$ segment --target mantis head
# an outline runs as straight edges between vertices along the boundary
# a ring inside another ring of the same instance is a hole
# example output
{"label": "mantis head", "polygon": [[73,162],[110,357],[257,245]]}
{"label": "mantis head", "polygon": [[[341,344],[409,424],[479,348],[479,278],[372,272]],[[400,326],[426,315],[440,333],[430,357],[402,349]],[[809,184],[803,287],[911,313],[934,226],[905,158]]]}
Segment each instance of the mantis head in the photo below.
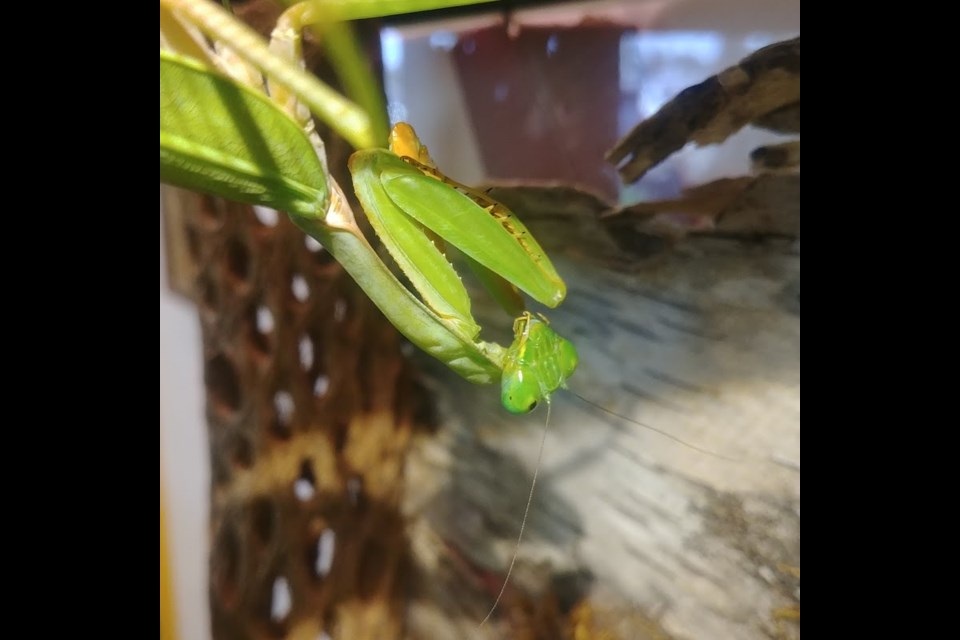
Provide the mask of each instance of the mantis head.
{"label": "mantis head", "polygon": [[565,386],[565,382],[574,372],[578,364],[578,355],[572,343],[552,330],[547,323],[525,312],[515,323],[515,339],[505,355],[503,374],[501,380],[501,403],[510,413],[521,414],[533,410],[542,399],[549,401],[550,395],[558,388]]}

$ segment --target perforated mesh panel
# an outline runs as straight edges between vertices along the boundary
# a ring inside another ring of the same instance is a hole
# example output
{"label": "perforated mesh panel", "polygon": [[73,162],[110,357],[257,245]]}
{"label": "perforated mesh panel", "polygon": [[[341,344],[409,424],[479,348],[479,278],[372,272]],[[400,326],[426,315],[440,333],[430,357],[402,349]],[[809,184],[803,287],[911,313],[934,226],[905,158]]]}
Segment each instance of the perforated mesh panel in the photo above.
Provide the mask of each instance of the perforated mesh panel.
{"label": "perforated mesh panel", "polygon": [[400,356],[398,335],[320,245],[308,239],[281,214],[198,196],[195,207],[188,207],[182,223],[196,268],[196,296],[202,328],[212,473],[210,591],[214,638],[318,637],[322,630],[334,637],[383,638],[399,636],[400,583],[406,548],[403,524],[397,511],[402,485],[402,461],[411,430],[410,375]]}

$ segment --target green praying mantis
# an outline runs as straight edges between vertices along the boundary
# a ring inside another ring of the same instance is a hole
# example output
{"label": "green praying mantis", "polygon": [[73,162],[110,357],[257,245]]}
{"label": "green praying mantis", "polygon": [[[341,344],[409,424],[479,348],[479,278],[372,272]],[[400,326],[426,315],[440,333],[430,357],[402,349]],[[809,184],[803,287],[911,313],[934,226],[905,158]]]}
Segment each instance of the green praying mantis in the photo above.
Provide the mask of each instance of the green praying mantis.
{"label": "green praying mantis", "polygon": [[[481,330],[470,314],[470,302],[461,280],[425,228],[467,255],[471,268],[508,310],[523,306],[517,288],[549,307],[556,307],[566,296],[566,287],[544,251],[519,219],[501,204],[442,175],[409,125],[399,122],[390,134],[390,151],[376,150],[356,152],[349,161],[355,189],[373,227],[394,259],[436,314],[475,340]],[[526,413],[561,386],[576,368],[578,360],[573,344],[553,331],[545,319],[523,311],[514,323],[514,341],[502,357],[501,403],[511,413]]]}
{"label": "green praying mantis", "polygon": [[[562,303],[567,289],[544,251],[519,219],[503,205],[442,175],[410,127],[400,122],[390,135],[390,149],[362,148],[349,159],[354,189],[367,217],[387,251],[420,297],[413,295],[384,264],[361,232],[339,186],[328,176],[322,143],[312,130],[311,116],[301,105],[306,104],[316,115],[348,129],[354,145],[365,146],[370,137],[361,111],[291,63],[299,57],[300,29],[320,18],[321,3],[296,4],[283,15],[270,46],[216,5],[198,0],[161,0],[161,37],[169,49],[160,49],[161,182],[287,211],[293,221],[327,248],[398,330],[413,343],[473,383],[501,383],[501,404],[511,413],[526,413],[563,386],[576,369],[578,358],[573,344],[553,331],[544,317],[524,311],[518,289],[550,308]],[[516,315],[513,344],[506,347],[480,339],[480,327],[471,314],[469,294],[446,254],[447,245],[457,248],[497,300]],[[205,49],[194,29],[231,46],[231,51],[246,61],[225,68],[221,59]]]}

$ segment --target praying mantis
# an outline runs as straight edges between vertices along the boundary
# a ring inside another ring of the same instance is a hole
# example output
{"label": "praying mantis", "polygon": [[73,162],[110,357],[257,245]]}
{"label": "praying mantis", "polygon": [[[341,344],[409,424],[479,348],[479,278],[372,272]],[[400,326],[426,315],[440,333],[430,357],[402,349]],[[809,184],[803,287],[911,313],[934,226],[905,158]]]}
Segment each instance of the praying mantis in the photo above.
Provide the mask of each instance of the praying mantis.
{"label": "praying mantis", "polygon": [[[469,313],[469,298],[459,278],[436,245],[416,223],[423,226],[460,249],[470,259],[469,265],[508,308],[523,307],[514,289],[518,287],[546,306],[554,307],[564,299],[567,289],[543,249],[520,221],[502,205],[442,175],[409,125],[400,122],[391,132],[390,151],[375,150],[358,152],[349,161],[355,188],[371,223],[388,250],[431,307],[469,335],[478,336],[480,329]],[[501,403],[511,413],[526,413],[564,384],[577,366],[577,354],[572,344],[554,332],[545,319],[524,311],[514,322],[514,342],[502,356]],[[446,292],[437,291],[439,286],[447,286]]]}
{"label": "praying mantis", "polygon": [[[579,362],[573,344],[553,331],[544,317],[524,311],[518,288],[549,308],[561,304],[567,289],[544,251],[526,228],[506,207],[442,175],[409,125],[400,123],[390,135],[390,150],[361,148],[349,161],[354,188],[371,226],[420,297],[414,296],[381,261],[359,229],[339,186],[327,176],[323,148],[303,104],[325,119],[338,123],[356,146],[366,147],[373,137],[361,111],[291,63],[299,54],[301,28],[321,19],[321,3],[301,3],[286,11],[269,46],[215,4],[194,0],[161,0],[161,36],[172,51],[161,48],[161,181],[254,204],[264,205],[288,212],[294,222],[328,249],[396,328],[413,343],[473,383],[501,383],[501,404],[511,413],[526,413],[565,384]],[[499,301],[519,315],[514,324],[514,341],[508,348],[481,340],[466,288],[445,254],[446,243],[457,248]],[[193,27],[229,46],[249,64],[233,63],[230,79],[211,66],[221,63],[190,34]],[[265,71],[269,82],[266,92],[256,68]],[[325,3],[324,10],[350,6]]]}

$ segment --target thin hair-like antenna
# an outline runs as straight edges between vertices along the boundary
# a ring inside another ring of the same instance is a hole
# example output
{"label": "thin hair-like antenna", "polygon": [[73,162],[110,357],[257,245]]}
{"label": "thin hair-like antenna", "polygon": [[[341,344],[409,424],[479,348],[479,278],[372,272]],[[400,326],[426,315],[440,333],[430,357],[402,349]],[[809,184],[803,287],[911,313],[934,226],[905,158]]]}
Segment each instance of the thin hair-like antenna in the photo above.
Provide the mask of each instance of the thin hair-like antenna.
{"label": "thin hair-like antenna", "polygon": [[488,621],[496,609],[508,585],[519,551],[525,527],[529,514],[546,441],[551,412],[551,405],[549,396],[546,397],[547,409],[547,414],[534,473],[532,478],[531,485],[522,521],[516,544],[510,564],[502,586],[498,594],[492,607],[480,624],[481,628]]}
{"label": "thin hair-like antenna", "polygon": [[694,451],[727,461],[740,463],[747,462],[747,460],[724,455],[705,449],[689,443],[667,432],[637,420],[613,411],[601,405],[590,400],[571,390],[567,389],[567,391],[578,398],[582,401],[614,417],[622,419],[650,430]]}

